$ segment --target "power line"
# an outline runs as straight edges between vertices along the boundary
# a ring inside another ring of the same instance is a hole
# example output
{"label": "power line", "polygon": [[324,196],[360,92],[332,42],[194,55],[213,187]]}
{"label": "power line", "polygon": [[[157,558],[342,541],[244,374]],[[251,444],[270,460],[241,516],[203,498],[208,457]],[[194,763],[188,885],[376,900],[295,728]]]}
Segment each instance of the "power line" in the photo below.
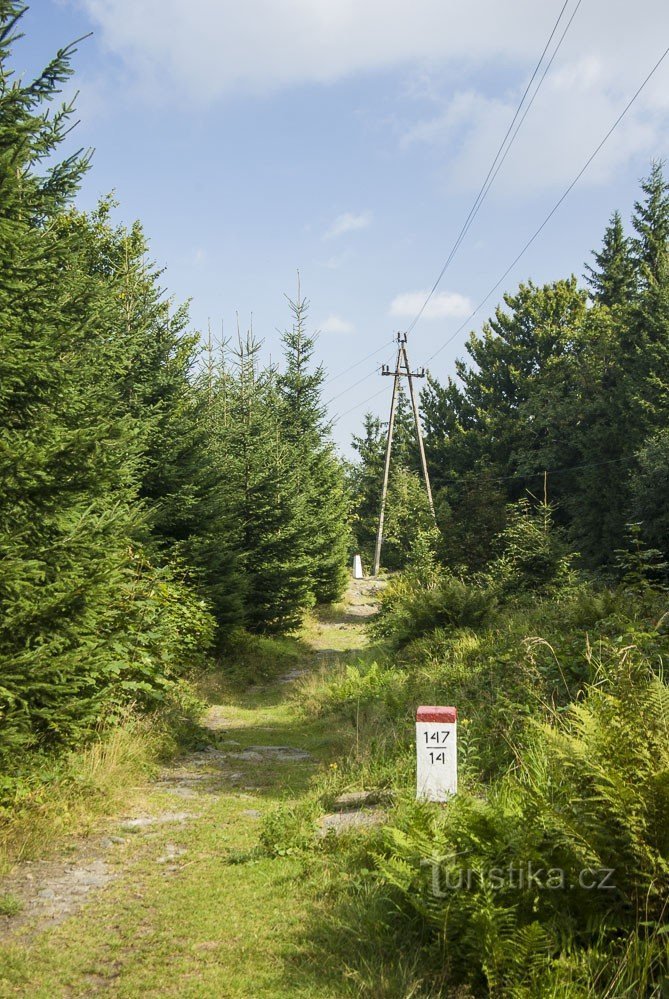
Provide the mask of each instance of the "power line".
{"label": "power line", "polygon": [[333,425],[337,423],[346,416],[370,402],[382,394],[384,394],[386,390],[385,386],[370,396],[346,410],[342,413],[336,414],[332,421]]}
{"label": "power line", "polygon": [[[569,0],[565,1],[509,125],[486,176],[444,264],[438,276],[421,307],[406,331],[411,332],[419,321],[476,216],[516,137],[552,63],[583,0],[579,0],[556,47],[533,95],[513,135],[512,131],[568,5]],[[505,145],[507,149],[502,156]]]}
{"label": "power line", "polygon": [[[669,54],[669,47],[667,47],[594,150],[543,221],[524,245],[512,262],[467,318],[456,330],[427,360],[427,364],[441,353],[468,325],[524,255],[540,234],[608,140]],[[384,392],[383,388],[334,418],[334,424],[350,413],[372,401]]]}
{"label": "power line", "polygon": [[[367,372],[364,376],[349,386],[326,401],[325,405],[328,406],[334,401],[346,394],[353,389],[364,382],[367,381],[370,376]],[[377,365],[372,373],[374,374],[381,370],[381,365]]]}
{"label": "power line", "polygon": [[620,458],[591,462],[554,469],[547,469],[535,472],[525,473],[517,473],[512,475],[502,476],[495,476],[490,481],[498,482],[519,479],[525,479],[545,475],[554,475],[596,467],[611,464],[615,464],[629,461],[640,456],[640,452],[634,452]]}
{"label": "power line", "polygon": [[395,342],[391,339],[386,341],[378,348],[359,360],[350,365],[346,368],[327,378],[324,383],[326,385],[348,373],[356,367],[385,350],[387,346]]}
{"label": "power line", "polygon": [[669,53],[669,46],[660,57],[607,132],[542,222],[525,244],[512,262],[468,317],[458,328],[426,361],[427,364],[442,352],[468,325],[492,295],[499,287],[530,247],[562,204],[633,105],[648,83]]}
{"label": "power line", "polygon": [[[479,210],[506,157],[556,55],[582,2],[579,0],[557,44],[529,103],[513,135],[511,133],[517,120],[568,5],[570,0],[564,0],[563,5],[514,115],[509,125],[476,198],[450,252],[445,264],[421,309],[408,328],[408,333],[413,329],[439,284]],[[386,344],[372,352],[326,380],[326,385],[346,374],[383,350]],[[502,157],[502,152],[511,134],[511,138]],[[360,380],[349,388],[356,388]],[[334,399],[345,393],[339,393]]]}

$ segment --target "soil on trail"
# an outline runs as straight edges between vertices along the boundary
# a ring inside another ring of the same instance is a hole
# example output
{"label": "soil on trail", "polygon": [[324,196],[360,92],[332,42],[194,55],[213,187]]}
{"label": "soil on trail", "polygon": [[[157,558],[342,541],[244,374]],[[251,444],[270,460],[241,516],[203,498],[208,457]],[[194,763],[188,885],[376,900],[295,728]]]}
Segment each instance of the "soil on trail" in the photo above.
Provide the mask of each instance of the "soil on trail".
{"label": "soil on trail", "polygon": [[293,966],[301,928],[312,901],[305,891],[295,858],[267,858],[257,849],[260,819],[279,801],[297,803],[317,765],[335,759],[340,747],[327,721],[303,719],[294,702],[294,690],[304,674],[365,645],[364,622],[374,611],[381,584],[373,580],[351,581],[343,609],[323,612],[304,638],[313,651],[310,662],[270,683],[212,704],[204,720],[213,744],[176,760],[144,788],[132,790],[133,807],[101,824],[95,835],[67,843],[60,857],[20,863],[0,887],[0,894],[17,899],[18,914],[0,917],[0,995],[53,996],[115,995],[242,996],[334,996],[344,994],[312,979],[300,981]]}

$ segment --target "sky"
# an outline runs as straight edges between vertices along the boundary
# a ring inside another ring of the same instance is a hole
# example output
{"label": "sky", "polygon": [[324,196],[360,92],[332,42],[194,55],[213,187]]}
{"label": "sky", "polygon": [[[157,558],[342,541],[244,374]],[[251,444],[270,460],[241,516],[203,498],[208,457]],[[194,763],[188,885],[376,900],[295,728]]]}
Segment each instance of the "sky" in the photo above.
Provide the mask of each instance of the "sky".
{"label": "sky", "polygon": [[67,149],[94,147],[93,163],[76,203],[89,210],[101,196],[115,191],[118,221],[142,220],[168,294],[179,302],[190,299],[193,328],[228,337],[252,324],[272,361],[280,358],[280,330],[291,323],[286,295],[295,298],[299,270],[302,292],[310,302],[310,328],[320,331],[316,355],[328,371],[325,389],[337,441],[346,454],[367,410],[385,416],[392,385],[376,369],[393,358],[393,334],[411,325],[465,220],[563,6],[564,12],[543,66],[570,25],[476,219],[408,340],[413,367],[428,366],[440,381],[452,374],[470,329],[479,329],[503,294],[529,278],[539,283],[581,273],[615,208],[628,220],[651,161],[669,155],[669,56],[532,246],[489,298],[485,297],[562,195],[669,44],[669,4],[663,0],[403,0],[31,0],[13,62],[18,75],[32,76],[60,46],[89,33],[74,57],[78,125]]}

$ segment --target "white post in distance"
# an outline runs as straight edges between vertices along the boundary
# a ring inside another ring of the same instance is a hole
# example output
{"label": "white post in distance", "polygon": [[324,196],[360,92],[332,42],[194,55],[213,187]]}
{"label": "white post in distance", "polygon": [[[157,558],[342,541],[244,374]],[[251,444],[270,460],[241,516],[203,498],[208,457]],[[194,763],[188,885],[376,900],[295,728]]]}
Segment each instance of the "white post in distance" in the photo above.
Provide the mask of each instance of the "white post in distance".
{"label": "white post in distance", "polygon": [[359,554],[355,554],[353,562],[353,579],[360,579],[364,578],[363,570],[362,566],[361,557]]}
{"label": "white post in distance", "polygon": [[417,708],[416,721],[417,782],[417,799],[443,802],[457,792],[457,708],[450,706],[422,706]]}

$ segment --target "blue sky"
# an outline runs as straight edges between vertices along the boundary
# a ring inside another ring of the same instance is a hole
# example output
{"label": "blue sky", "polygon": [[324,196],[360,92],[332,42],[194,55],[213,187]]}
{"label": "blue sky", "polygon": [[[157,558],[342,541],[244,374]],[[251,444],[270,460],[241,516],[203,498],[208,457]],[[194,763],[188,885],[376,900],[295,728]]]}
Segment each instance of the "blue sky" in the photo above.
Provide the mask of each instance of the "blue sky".
{"label": "blue sky", "polygon": [[[327,385],[332,414],[345,413],[336,426],[336,438],[345,451],[366,409],[384,414],[390,386],[374,369],[392,356],[392,332],[407,326],[438,272],[479,188],[564,0],[412,0],[245,0],[35,0],[23,21],[26,37],[16,49],[15,68],[29,75],[61,45],[93,30],[74,58],[80,122],[72,141],[96,151],[77,204],[86,209],[113,189],[120,203],[119,220],[142,220],[156,260],[166,267],[164,285],[178,301],[190,297],[193,327],[234,333],[237,312],[243,328],[251,321],[273,359],[279,355],[277,330],[290,321],[283,293],[294,294],[298,267],[314,327],[322,330],[317,351],[332,377],[385,344],[387,349]],[[561,25],[576,11],[571,26],[489,196],[409,343],[412,363],[419,367],[461,325],[545,216],[669,43],[669,6],[665,0],[581,0],[569,0]],[[651,159],[669,154],[669,57],[594,163],[503,286],[510,291],[529,276],[538,282],[580,272],[615,207],[627,218]],[[444,379],[465,347],[466,329],[430,365]],[[496,294],[470,324],[477,329],[498,298]]]}

